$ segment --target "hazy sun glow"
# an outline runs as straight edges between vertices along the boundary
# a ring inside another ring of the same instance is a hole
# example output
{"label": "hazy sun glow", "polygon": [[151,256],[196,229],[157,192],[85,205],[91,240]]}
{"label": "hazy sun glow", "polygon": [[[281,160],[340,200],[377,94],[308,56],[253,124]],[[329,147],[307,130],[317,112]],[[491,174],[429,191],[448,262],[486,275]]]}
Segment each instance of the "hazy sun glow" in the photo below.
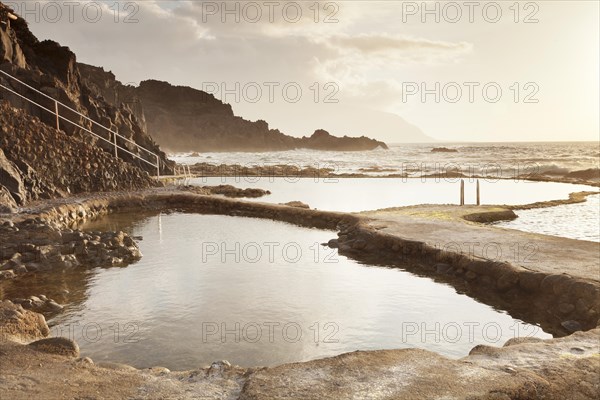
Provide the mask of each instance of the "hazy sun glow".
{"label": "hazy sun glow", "polygon": [[[93,24],[76,12],[72,24],[65,16],[56,23],[24,15],[39,38],[51,38],[74,49],[81,61],[105,67],[126,83],[152,78],[202,89],[208,86],[223,88],[214,95],[231,104],[237,114],[250,119],[263,119],[286,133],[301,137],[321,127],[339,135],[367,135],[391,142],[410,140],[410,130],[419,130],[433,138],[446,141],[512,141],[599,140],[599,3],[591,1],[479,2],[472,10],[461,1],[450,7],[444,2],[363,1],[343,2],[280,2],[272,9],[260,2],[251,10],[245,2],[227,2],[230,14],[217,2],[193,1],[157,1],[127,2],[136,6],[126,10],[124,2],[103,1],[105,17]],[[282,88],[291,82],[303,89],[300,101],[289,102]],[[249,85],[263,89],[258,101],[243,90]],[[268,82],[278,83],[273,98],[269,98]],[[134,23],[122,23],[134,9]],[[241,98],[227,91],[236,89]]]}

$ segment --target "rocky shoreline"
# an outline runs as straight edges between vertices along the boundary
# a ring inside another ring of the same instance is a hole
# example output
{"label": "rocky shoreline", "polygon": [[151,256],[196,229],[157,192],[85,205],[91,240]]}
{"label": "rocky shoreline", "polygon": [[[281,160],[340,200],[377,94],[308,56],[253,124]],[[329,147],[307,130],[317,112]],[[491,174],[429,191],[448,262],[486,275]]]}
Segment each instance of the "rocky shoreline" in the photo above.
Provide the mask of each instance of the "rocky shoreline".
{"label": "rocky shoreline", "polygon": [[[593,169],[575,171],[561,175],[525,174],[510,178],[499,176],[466,175],[462,173],[451,170],[435,174],[410,175],[406,173],[394,173],[390,169],[371,168],[363,168],[359,173],[338,173],[332,168],[301,167],[293,164],[267,165],[212,164],[205,162],[188,165],[193,178],[217,177],[254,178],[311,178],[315,179],[334,178],[391,178],[424,179],[428,178],[437,179],[447,179],[453,182],[458,182],[462,178],[466,179],[511,180],[517,179],[530,181],[563,183],[587,185],[600,188],[600,169]],[[373,175],[372,172],[381,173],[381,175]]]}
{"label": "rocky shoreline", "polygon": [[[576,305],[568,320],[578,319],[574,330],[589,330],[549,341],[516,341],[501,349],[478,345],[465,359],[451,360],[423,350],[398,350],[350,353],[326,359],[271,368],[239,368],[222,361],[195,371],[172,372],[162,368],[140,370],[118,365],[95,365],[87,358],[80,359],[76,343],[45,337],[48,333],[44,318],[35,312],[60,305],[43,297],[5,301],[0,306],[0,359],[14,382],[24,366],[37,359],[44,365],[55,365],[56,371],[41,370],[28,373],[49,390],[59,390],[62,369],[70,380],[84,381],[92,375],[100,393],[127,393],[124,397],[161,398],[172,396],[179,398],[249,399],[298,398],[350,398],[374,396],[378,398],[417,398],[418,393],[443,393],[451,398],[564,398],[566,392],[569,398],[592,398],[599,388],[592,378],[600,372],[597,364],[599,329],[595,329],[600,309],[600,283],[562,275],[550,275],[534,271],[515,271],[514,266],[471,259],[382,232],[373,215],[335,213],[286,206],[238,201],[172,188],[160,188],[131,193],[109,193],[37,203],[24,213],[13,215],[0,225],[2,278],[10,279],[19,274],[32,274],[49,269],[78,268],[85,266],[127,265],[141,256],[134,239],[121,232],[101,232],[85,233],[73,229],[78,224],[114,212],[175,210],[185,212],[210,213],[274,219],[304,226],[339,230],[338,239],[329,242],[345,255],[387,265],[401,253],[404,267],[413,264],[415,273],[446,281],[481,301],[515,312],[520,318],[541,324],[557,336],[570,333],[559,321],[544,321],[543,309],[561,307],[555,300],[569,297]],[[515,217],[511,210],[495,207],[467,207],[447,214],[458,220],[486,221]],[[555,384],[556,374],[540,365],[560,365],[565,375],[588,384]],[[472,374],[479,387],[455,384],[456,374],[468,373]],[[419,370],[418,382],[411,380],[408,385],[399,378],[405,370]],[[0,390],[13,398],[20,398],[9,385],[0,383]],[[430,369],[435,365],[444,371],[441,381]],[[523,362],[523,353],[537,357],[536,362]],[[90,394],[83,388],[75,388],[69,393]],[[113,388],[109,381],[117,377],[121,381]],[[488,375],[497,377],[493,384],[483,377]],[[581,201],[581,195],[573,195],[570,201]],[[10,353],[22,363],[6,359]],[[536,355],[540,348],[547,352],[542,356]],[[351,382],[360,376],[363,383]],[[566,360],[563,354],[568,354],[574,360]]]}

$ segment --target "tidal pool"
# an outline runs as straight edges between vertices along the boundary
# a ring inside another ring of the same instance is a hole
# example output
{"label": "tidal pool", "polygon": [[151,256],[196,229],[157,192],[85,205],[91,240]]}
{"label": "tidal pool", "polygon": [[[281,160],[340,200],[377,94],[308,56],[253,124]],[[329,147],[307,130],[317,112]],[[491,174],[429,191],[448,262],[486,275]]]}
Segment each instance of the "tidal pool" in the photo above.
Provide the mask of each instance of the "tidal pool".
{"label": "tidal pool", "polygon": [[[460,197],[460,179],[450,178],[446,179],[360,178],[299,178],[293,177],[285,178],[263,177],[206,177],[189,180],[192,185],[202,186],[227,184],[242,188],[260,188],[269,190],[272,194],[256,199],[247,200],[274,203],[284,203],[292,201],[301,201],[313,208],[330,211],[353,212],[385,208],[423,204],[458,204]],[[598,190],[592,186],[550,182],[540,182],[517,180],[480,179],[481,204],[494,205],[508,204],[513,205],[527,204],[536,202],[569,198],[569,194],[573,192]],[[476,181],[465,177],[465,204],[476,204]]]}
{"label": "tidal pool", "polygon": [[600,242],[600,195],[592,195],[587,197],[585,202],[581,203],[560,205],[559,206],[537,209],[515,211],[519,218],[509,221],[501,221],[493,224],[498,226],[530,232],[538,233],[581,240]]}
{"label": "tidal pool", "polygon": [[87,230],[122,230],[143,238],[139,243],[144,259],[128,267],[67,270],[45,274],[26,280],[17,280],[2,289],[5,298],[44,294],[67,305],[63,313],[49,319],[53,334],[76,338],[82,353],[97,362],[106,361],[126,363],[139,367],[163,366],[178,370],[195,368],[223,359],[242,366],[266,366],[331,356],[350,351],[415,347],[424,348],[457,358],[464,356],[477,344],[500,345],[513,336],[552,337],[540,329],[457,292],[450,286],[395,268],[364,265],[320,244],[336,236],[334,232],[304,228],[270,220],[198,214],[171,213],[156,215],[115,214],[81,227]]}

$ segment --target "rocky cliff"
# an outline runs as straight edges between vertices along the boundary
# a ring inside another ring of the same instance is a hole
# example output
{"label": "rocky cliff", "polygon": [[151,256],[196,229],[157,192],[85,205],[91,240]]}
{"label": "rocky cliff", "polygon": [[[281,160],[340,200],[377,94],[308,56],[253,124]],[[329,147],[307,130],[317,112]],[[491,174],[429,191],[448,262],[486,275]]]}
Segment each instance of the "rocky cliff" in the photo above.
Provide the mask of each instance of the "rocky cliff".
{"label": "rocky cliff", "polygon": [[[0,166],[0,213],[9,212],[33,200],[66,196],[73,193],[145,188],[156,184],[147,172],[156,173],[156,168],[132,156],[138,155],[151,162],[157,161],[143,149],[159,155],[162,174],[169,173],[173,165],[146,132],[144,124],[127,104],[117,105],[107,102],[96,88],[88,86],[81,76],[75,54],[53,41],[39,41],[31,32],[23,18],[10,18],[11,10],[0,2],[0,70],[10,75],[0,74]],[[59,106],[60,115],[83,127],[61,120],[60,129],[56,129],[56,117],[51,111],[55,110],[54,98],[64,104]],[[101,126],[117,132],[127,139],[117,138],[117,143],[127,151],[120,150],[115,159],[112,133]],[[18,93],[38,103],[33,104],[21,98]],[[95,137],[84,130],[91,130],[102,138]],[[25,85],[13,80],[11,76],[21,80]],[[38,93],[34,89],[46,94],[49,98]]]}
{"label": "rocky cliff", "polygon": [[125,102],[130,105],[137,119],[144,122],[149,134],[164,148],[174,152],[195,151],[275,151],[305,148],[320,150],[353,151],[371,150],[379,147],[387,149],[386,144],[369,138],[335,137],[322,130],[318,130],[310,137],[299,138],[288,136],[276,129],[270,129],[268,123],[262,120],[249,121],[235,115],[231,106],[220,101],[211,94],[188,87],[174,86],[166,82],[152,80],[142,81],[138,87],[124,85],[115,78],[114,74],[97,67],[81,64],[79,68],[88,87],[92,87],[111,103]]}
{"label": "rocky cliff", "polygon": [[[25,20],[20,18],[11,21],[5,16],[10,10],[0,2],[0,21],[4,22],[0,27],[0,70],[5,72],[66,105],[68,107],[58,106],[61,115],[105,138],[107,142],[89,135],[88,139],[91,144],[112,152],[112,138],[110,132],[71,111],[67,107],[80,113],[103,126],[117,132],[129,140],[117,139],[117,143],[128,151],[154,163],[156,159],[133,144],[133,142],[145,149],[160,156],[162,173],[168,173],[172,168],[172,164],[158,146],[145,131],[143,122],[138,120],[133,111],[126,103],[117,104],[108,102],[104,96],[93,87],[88,86],[82,78],[75,54],[68,49],[51,40],[39,41],[30,31]],[[56,127],[56,116],[24,100],[4,89],[0,89],[0,98],[6,100],[13,106],[24,110],[52,127]],[[55,110],[55,102],[0,74],[0,83],[20,94],[25,95],[50,110]],[[151,173],[156,173],[157,169],[122,150],[118,157]],[[81,130],[73,124],[61,120],[61,130],[71,136]]]}

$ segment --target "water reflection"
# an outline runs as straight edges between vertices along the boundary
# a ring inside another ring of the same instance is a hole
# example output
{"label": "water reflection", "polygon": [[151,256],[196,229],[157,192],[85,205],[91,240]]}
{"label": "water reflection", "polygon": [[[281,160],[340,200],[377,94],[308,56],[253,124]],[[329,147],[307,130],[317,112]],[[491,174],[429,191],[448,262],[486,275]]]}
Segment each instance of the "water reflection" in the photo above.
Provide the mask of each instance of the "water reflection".
{"label": "water reflection", "polygon": [[84,354],[98,361],[122,362],[141,367],[160,365],[175,369],[193,368],[222,359],[244,366],[269,365],[319,358],[356,350],[411,347],[425,348],[454,357],[464,356],[476,344],[498,345],[517,334],[550,337],[539,329],[456,292],[452,287],[398,269],[363,265],[319,244],[335,236],[333,232],[296,227],[284,223],[258,219],[222,216],[174,213],[154,215],[115,214],[86,226],[87,230],[122,230],[144,239],[139,242],[144,258],[128,268],[81,269],[43,275],[31,281],[23,279],[4,288],[4,297],[43,293],[69,304],[65,312],[49,320],[55,331],[74,336]]}
{"label": "water reflection", "polygon": [[[422,204],[458,204],[460,196],[460,178],[434,179],[372,178],[367,179],[339,178],[305,178],[241,177],[209,177],[192,179],[191,183],[198,186],[228,184],[243,188],[260,188],[269,190],[271,194],[260,198],[246,200],[274,203],[284,203],[292,201],[301,201],[319,210],[352,212]],[[488,205],[509,204],[513,205],[560,199],[568,199],[571,192],[598,190],[589,186],[550,182],[539,182],[516,180],[481,179],[481,204]],[[466,178],[465,183],[465,194],[466,204],[476,204],[476,180]]]}

